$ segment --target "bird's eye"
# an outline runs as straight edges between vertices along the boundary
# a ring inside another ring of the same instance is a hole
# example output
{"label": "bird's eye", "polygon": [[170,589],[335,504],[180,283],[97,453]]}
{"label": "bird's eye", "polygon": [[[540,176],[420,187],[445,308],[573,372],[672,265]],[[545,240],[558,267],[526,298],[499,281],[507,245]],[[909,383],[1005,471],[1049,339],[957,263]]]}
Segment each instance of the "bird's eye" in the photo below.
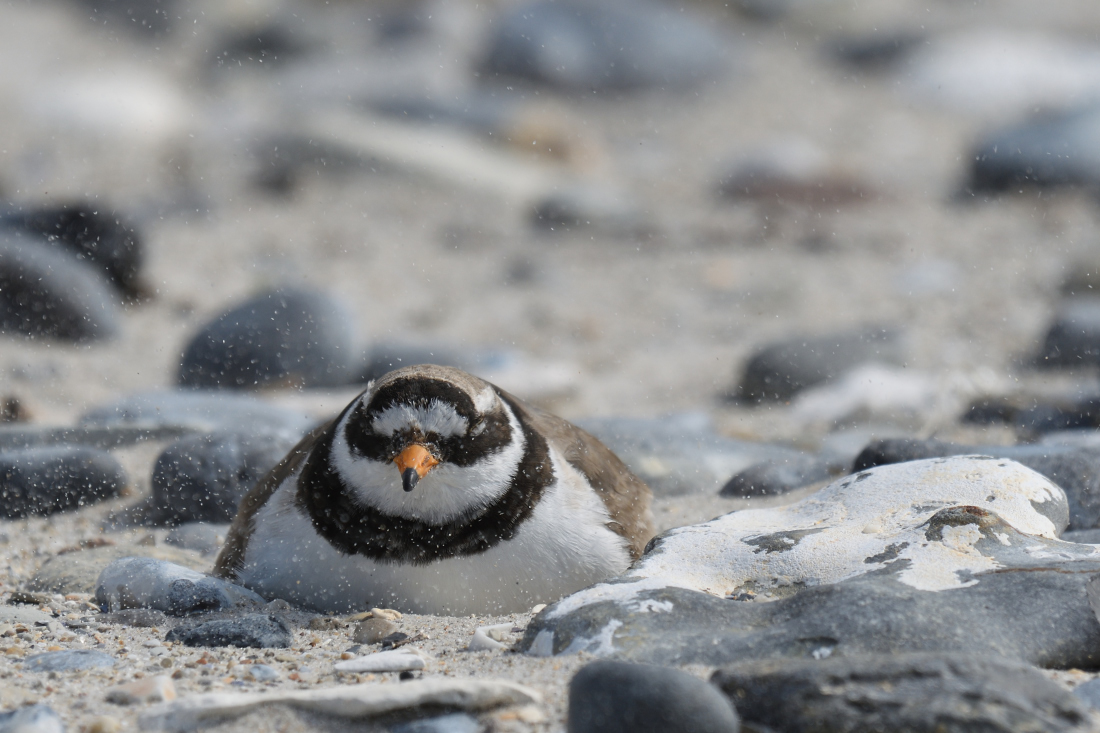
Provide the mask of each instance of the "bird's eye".
{"label": "bird's eye", "polygon": [[484,421],[480,421],[475,424],[469,432],[470,437],[475,437],[479,435],[484,431],[486,427],[486,423]]}

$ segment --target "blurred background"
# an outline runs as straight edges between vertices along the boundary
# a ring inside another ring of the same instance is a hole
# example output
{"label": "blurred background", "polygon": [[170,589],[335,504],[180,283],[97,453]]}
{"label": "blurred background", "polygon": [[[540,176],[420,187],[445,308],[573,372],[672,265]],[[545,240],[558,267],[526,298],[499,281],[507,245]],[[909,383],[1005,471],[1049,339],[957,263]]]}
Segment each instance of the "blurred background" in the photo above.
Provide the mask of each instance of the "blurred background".
{"label": "blurred background", "polygon": [[[1100,5],[1089,0],[970,2],[945,0],[59,0],[11,0],[0,5],[0,302],[0,388],[6,421],[61,426],[130,396],[182,386],[242,391],[320,418],[341,408],[374,375],[403,364],[431,361],[458,365],[582,424],[613,443],[624,432],[660,443],[673,433],[710,445],[715,485],[782,445],[842,465],[873,437],[910,436],[992,444],[1042,440],[1099,425],[1100,251]],[[670,465],[637,460],[631,465],[658,484]]]}

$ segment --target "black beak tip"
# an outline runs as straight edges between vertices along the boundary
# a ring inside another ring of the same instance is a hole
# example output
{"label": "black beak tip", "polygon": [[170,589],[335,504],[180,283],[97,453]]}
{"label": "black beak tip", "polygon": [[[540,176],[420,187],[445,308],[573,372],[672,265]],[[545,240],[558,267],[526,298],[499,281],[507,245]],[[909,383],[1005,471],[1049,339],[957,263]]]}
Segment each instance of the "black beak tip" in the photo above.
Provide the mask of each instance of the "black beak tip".
{"label": "black beak tip", "polygon": [[411,492],[416,486],[420,478],[420,477],[416,469],[409,467],[402,474],[402,481],[404,492]]}

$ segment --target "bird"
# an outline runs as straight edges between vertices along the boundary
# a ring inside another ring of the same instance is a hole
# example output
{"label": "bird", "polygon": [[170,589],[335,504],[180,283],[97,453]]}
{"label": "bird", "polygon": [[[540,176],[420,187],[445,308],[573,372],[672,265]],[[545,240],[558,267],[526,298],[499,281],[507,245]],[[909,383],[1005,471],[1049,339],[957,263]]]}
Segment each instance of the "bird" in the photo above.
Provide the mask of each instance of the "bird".
{"label": "bird", "polygon": [[614,453],[589,433],[457,368],[421,364],[393,370],[370,383],[336,418],[312,431],[242,499],[212,574],[250,588],[268,600],[278,599],[320,612],[337,613],[380,607],[415,614],[451,615],[519,613],[624,572],[641,554],[654,533],[650,490]]}

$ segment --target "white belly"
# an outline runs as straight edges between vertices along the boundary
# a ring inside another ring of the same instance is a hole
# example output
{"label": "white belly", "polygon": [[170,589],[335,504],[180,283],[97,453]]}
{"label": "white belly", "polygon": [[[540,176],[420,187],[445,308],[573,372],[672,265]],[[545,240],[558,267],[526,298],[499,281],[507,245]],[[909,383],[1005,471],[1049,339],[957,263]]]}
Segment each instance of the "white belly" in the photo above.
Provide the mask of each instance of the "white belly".
{"label": "white belly", "polygon": [[477,613],[512,613],[525,611],[539,603],[550,603],[570,593],[627,570],[630,560],[625,540],[605,527],[609,517],[603,504],[571,466],[552,455],[557,481],[545,490],[542,499],[512,540],[500,543],[481,554],[451,558],[426,565],[383,563],[362,556],[341,554],[315,532],[308,516],[295,506],[296,476],[284,483],[255,517],[255,530],[249,542],[239,581],[268,599],[279,598],[324,612],[342,612],[384,607],[410,613],[458,615]]}

